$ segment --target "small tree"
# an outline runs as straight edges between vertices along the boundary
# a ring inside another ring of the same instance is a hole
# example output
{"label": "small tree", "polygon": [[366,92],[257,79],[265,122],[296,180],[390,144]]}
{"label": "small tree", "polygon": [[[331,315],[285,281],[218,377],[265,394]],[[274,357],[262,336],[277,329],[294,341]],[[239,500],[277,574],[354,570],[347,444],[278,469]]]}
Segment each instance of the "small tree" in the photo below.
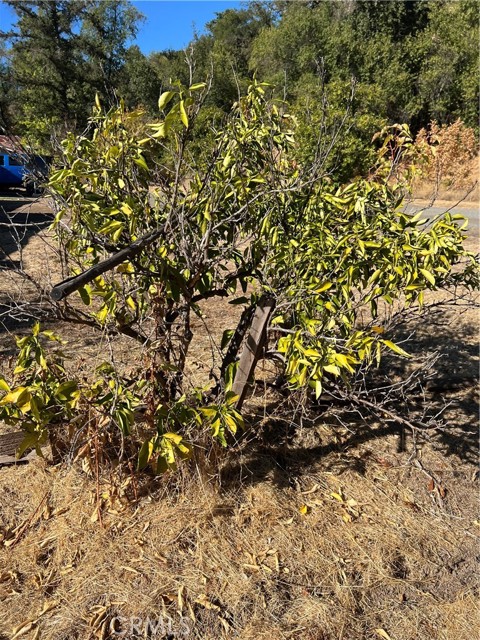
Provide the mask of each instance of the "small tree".
{"label": "small tree", "polygon": [[[62,168],[52,174],[50,184],[58,209],[54,225],[69,278],[53,289],[57,317],[89,325],[112,337],[123,334],[140,344],[145,354],[142,366],[127,381],[110,365],[102,367],[98,378],[88,384],[64,379],[57,382],[68,386],[47,395],[37,386],[49,367],[36,328],[35,344],[24,342],[22,359],[13,381],[3,380],[3,418],[27,422],[30,433],[45,434],[52,415],[85,414],[104,433],[111,434],[113,424],[125,437],[132,434],[135,410],[144,406],[144,438],[137,458],[140,469],[150,463],[159,471],[174,467],[178,458],[188,456],[207,429],[224,446],[243,424],[242,404],[258,360],[269,356],[277,365],[277,381],[291,393],[302,391],[315,397],[351,388],[356,378],[381,360],[385,349],[406,358],[408,354],[388,337],[397,304],[423,306],[425,292],[462,283],[473,288],[478,281],[473,257],[462,249],[464,234],[450,213],[426,226],[419,215],[411,216],[402,210],[403,183],[395,174],[396,165],[408,155],[412,142],[405,126],[388,129],[370,177],[334,189],[323,173],[325,158],[318,157],[312,166],[297,163],[296,122],[281,104],[267,101],[265,84],[254,83],[215,137],[208,154],[192,155],[189,148],[198,148],[194,125],[208,90],[203,83],[164,93],[159,99],[162,121],[144,125],[141,112],[126,112],[122,105],[105,113],[97,101],[89,132],[81,137],[70,135],[63,144]],[[201,302],[215,297],[230,297],[230,302],[244,307],[237,325],[232,327],[227,313],[221,341],[211,334],[213,383],[207,387],[194,386],[185,371],[193,336],[192,316],[202,316]],[[453,268],[464,257],[464,269]]]}

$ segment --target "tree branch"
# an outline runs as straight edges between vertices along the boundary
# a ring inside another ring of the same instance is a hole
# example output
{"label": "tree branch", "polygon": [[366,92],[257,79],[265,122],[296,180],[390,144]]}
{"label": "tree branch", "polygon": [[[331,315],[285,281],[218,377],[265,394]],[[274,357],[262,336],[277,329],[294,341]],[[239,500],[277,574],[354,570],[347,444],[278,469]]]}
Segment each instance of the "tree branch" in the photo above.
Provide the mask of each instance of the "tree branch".
{"label": "tree branch", "polygon": [[142,250],[164,235],[164,227],[142,237],[130,245],[120,250],[116,253],[85,271],[80,274],[67,279],[53,287],[50,294],[54,301],[59,301],[63,299],[97,277],[119,265],[126,260],[136,255]]}

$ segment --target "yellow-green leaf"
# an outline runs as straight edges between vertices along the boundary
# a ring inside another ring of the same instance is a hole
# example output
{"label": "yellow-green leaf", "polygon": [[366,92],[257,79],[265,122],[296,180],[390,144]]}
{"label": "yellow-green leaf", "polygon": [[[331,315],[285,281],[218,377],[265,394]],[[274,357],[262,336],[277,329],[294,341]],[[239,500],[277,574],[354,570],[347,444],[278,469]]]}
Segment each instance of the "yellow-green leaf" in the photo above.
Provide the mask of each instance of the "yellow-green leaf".
{"label": "yellow-green leaf", "polygon": [[20,444],[16,451],[16,458],[19,459],[27,449],[35,447],[39,444],[40,437],[38,433],[34,432],[35,433],[27,433]]}
{"label": "yellow-green leaf", "polygon": [[149,169],[144,157],[143,156],[142,154],[138,154],[138,157],[134,159],[135,163],[139,166],[146,171],[150,170]]}
{"label": "yellow-green leaf", "polygon": [[167,91],[162,93],[159,99],[158,104],[159,110],[162,110],[170,101],[173,97],[175,92],[171,91]]}
{"label": "yellow-green leaf", "polygon": [[411,357],[410,354],[405,351],[400,347],[394,343],[389,340],[382,340],[383,344],[384,344],[392,350],[398,354],[408,358]]}
{"label": "yellow-green leaf", "polygon": [[141,470],[145,468],[150,460],[154,450],[154,439],[149,439],[143,443],[138,455],[137,469]]}
{"label": "yellow-green leaf", "polygon": [[426,279],[427,280],[434,286],[435,286],[435,278],[432,273],[424,269],[420,268],[419,270]]}
{"label": "yellow-green leaf", "polygon": [[338,366],[334,365],[326,365],[323,367],[324,371],[325,371],[332,374],[336,376],[340,375],[340,370]]}
{"label": "yellow-green leaf", "polygon": [[331,282],[326,282],[319,287],[315,289],[315,293],[321,293],[329,289],[333,286],[333,283]]}
{"label": "yellow-green leaf", "polygon": [[184,124],[185,128],[188,128],[189,124],[189,122],[185,107],[184,101],[182,99],[179,104],[180,114],[181,119],[183,124]]}
{"label": "yellow-green leaf", "polygon": [[6,396],[4,396],[0,402],[0,405],[12,404],[16,404],[20,400],[22,399],[22,395],[28,390],[24,387],[19,387],[13,391],[9,392]]}
{"label": "yellow-green leaf", "polygon": [[177,445],[181,443],[182,441],[182,436],[178,434],[172,432],[168,432],[168,433],[163,434],[163,438],[165,438],[172,441]]}

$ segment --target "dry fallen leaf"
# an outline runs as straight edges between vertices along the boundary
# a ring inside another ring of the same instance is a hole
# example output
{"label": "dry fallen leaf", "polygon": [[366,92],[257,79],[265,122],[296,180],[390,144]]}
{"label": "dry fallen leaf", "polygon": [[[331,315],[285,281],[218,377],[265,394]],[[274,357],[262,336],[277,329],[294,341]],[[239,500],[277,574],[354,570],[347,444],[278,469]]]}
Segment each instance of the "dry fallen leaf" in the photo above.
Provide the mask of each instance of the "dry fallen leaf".
{"label": "dry fallen leaf", "polygon": [[383,334],[385,330],[383,327],[379,326],[372,326],[371,328],[374,333],[379,334]]}
{"label": "dry fallen leaf", "polygon": [[27,621],[23,623],[17,627],[13,629],[13,634],[10,640],[15,640],[23,635],[24,635],[33,629],[37,623],[37,619]]}
{"label": "dry fallen leaf", "polygon": [[315,492],[319,487],[319,485],[315,483],[309,490],[303,491],[301,492],[303,496],[304,495],[308,495]]}
{"label": "dry fallen leaf", "polygon": [[31,619],[24,622],[12,630],[13,636],[12,634],[11,640],[15,640],[20,637],[24,635],[33,629],[37,624],[40,618],[45,614],[53,609],[58,606],[58,602],[54,600],[50,600],[45,602],[41,612],[40,613],[37,618]]}
{"label": "dry fallen leaf", "polygon": [[184,604],[184,593],[185,589],[184,585],[181,585],[178,590],[177,599],[177,611],[180,616],[182,615]]}
{"label": "dry fallen leaf", "polygon": [[211,610],[220,611],[220,607],[209,600],[206,594],[201,594],[195,601],[195,603],[197,603],[204,607],[206,609]]}
{"label": "dry fallen leaf", "polygon": [[405,506],[413,510],[414,511],[420,511],[420,509],[418,505],[414,502],[411,501],[407,499],[404,499],[404,502]]}
{"label": "dry fallen leaf", "polygon": [[392,640],[392,638],[384,629],[378,628],[379,629],[375,629],[376,634],[385,640]]}

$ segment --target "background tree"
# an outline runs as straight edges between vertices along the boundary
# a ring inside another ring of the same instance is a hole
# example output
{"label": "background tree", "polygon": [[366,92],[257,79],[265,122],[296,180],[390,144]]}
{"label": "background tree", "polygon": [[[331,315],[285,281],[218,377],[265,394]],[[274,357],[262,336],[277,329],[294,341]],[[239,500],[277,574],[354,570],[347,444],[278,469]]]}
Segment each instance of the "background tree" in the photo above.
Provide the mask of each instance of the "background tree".
{"label": "background tree", "polygon": [[20,3],[8,1],[8,3],[17,15],[17,22],[12,32],[2,34],[3,39],[11,42],[11,67],[14,79],[18,86],[20,114],[17,116],[20,130],[28,131],[34,138],[41,139],[50,134],[52,126],[62,125],[65,130],[76,126],[77,122],[85,119],[84,94],[81,67],[78,29],[85,6],[84,2],[72,3],[59,0],[46,2],[28,1]]}
{"label": "background tree", "polygon": [[155,62],[155,56],[145,56],[137,45],[132,45],[125,51],[123,63],[118,72],[115,90],[124,100],[128,108],[133,109],[140,106],[146,109],[149,114],[155,113],[158,109],[158,101],[162,84],[162,74],[158,66]]}
{"label": "background tree", "polygon": [[[252,3],[248,8],[239,10],[227,10],[217,15],[216,19],[207,24],[208,36],[203,36],[209,44],[212,57],[206,61],[213,66],[213,78],[212,91],[208,99],[216,105],[226,110],[239,98],[239,92],[243,93],[248,85],[250,77],[249,68],[249,61],[254,40],[262,30],[272,24],[272,15],[267,5]],[[201,70],[204,75],[208,68]]]}
{"label": "background tree", "polygon": [[[135,39],[139,23],[144,17],[126,0],[103,0],[99,2],[92,0],[88,0],[83,17],[81,30],[82,46],[88,54],[90,81],[101,95],[107,96],[110,101],[114,98],[115,91],[119,86],[120,74],[126,64],[127,44]],[[138,63],[140,59],[136,50],[130,54],[130,71],[135,72],[131,67],[133,57],[136,56]],[[136,95],[141,97],[141,92]]]}
{"label": "background tree", "polygon": [[95,0],[81,0],[74,2],[63,0],[29,0],[20,3],[6,0],[17,15],[17,21],[11,32],[0,32],[1,39],[9,44],[10,72],[18,92],[14,108],[16,133],[26,133],[32,140],[45,145],[55,129],[74,130],[85,127],[89,113],[89,106],[97,90],[112,97],[112,90],[117,81],[115,75],[123,63],[123,56],[126,40],[135,34],[135,25],[139,15],[129,4],[117,0],[110,2],[99,2]]}
{"label": "background tree", "polygon": [[479,86],[475,76],[479,58],[478,43],[479,37],[478,4],[465,0],[458,2],[440,2],[430,4],[429,21],[427,27],[412,43],[411,51],[418,65],[417,94],[412,107],[417,122],[421,121],[423,125],[432,119],[442,124],[451,124],[460,117],[467,125],[478,129]]}
{"label": "background tree", "polygon": [[13,79],[13,72],[9,53],[6,48],[3,42],[0,41],[0,127],[5,131],[13,131],[14,104],[17,102],[16,96],[17,86]]}
{"label": "background tree", "polygon": [[[28,133],[45,142],[54,125],[80,129],[86,124],[88,108],[96,92],[112,104],[116,94],[125,97],[130,108],[141,105],[153,114],[160,91],[172,88],[174,79],[186,85],[212,77],[208,101],[213,113],[227,113],[255,75],[275,85],[275,95],[288,101],[293,112],[300,115],[306,107],[312,118],[312,133],[303,120],[305,157],[315,157],[315,126],[331,121],[323,137],[334,136],[339,114],[345,114],[345,104],[350,100],[347,119],[343,127],[343,148],[336,138],[337,158],[331,161],[338,175],[364,174],[372,163],[370,139],[385,123],[406,122],[415,133],[434,119],[441,125],[460,119],[478,131],[478,85],[475,80],[478,66],[478,4],[473,0],[371,2],[362,0],[317,2],[250,2],[247,6],[218,13],[201,36],[195,36],[185,51],[158,51],[145,56],[134,42],[141,14],[126,0],[81,0],[75,3],[47,0],[18,3],[8,0],[19,18],[13,33],[2,36],[12,46],[5,52],[2,76],[8,79],[10,124],[17,133]],[[354,99],[350,99],[352,81],[355,85]],[[327,104],[330,117],[324,117]]]}

